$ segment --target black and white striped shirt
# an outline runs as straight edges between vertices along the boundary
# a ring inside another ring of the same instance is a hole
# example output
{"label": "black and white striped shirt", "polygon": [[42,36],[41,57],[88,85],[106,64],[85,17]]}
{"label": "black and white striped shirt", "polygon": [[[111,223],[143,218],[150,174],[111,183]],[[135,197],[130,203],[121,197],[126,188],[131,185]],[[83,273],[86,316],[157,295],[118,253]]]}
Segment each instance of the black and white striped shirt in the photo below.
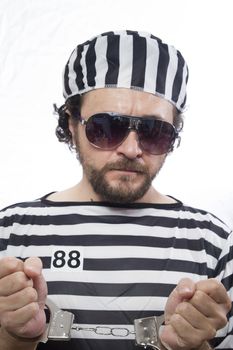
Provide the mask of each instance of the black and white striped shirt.
{"label": "black and white striped shirt", "polygon": [[[87,330],[72,330],[72,340],[68,342],[50,342],[39,345],[38,349],[75,350],[116,350],[130,350],[135,348],[133,320],[139,318],[162,314],[168,297],[181,278],[188,277],[196,281],[212,278],[216,278],[223,283],[233,299],[232,277],[233,273],[233,251],[232,236],[228,227],[216,217],[204,211],[186,206],[179,202],[172,204],[138,204],[117,205],[95,202],[52,202],[43,197],[42,199],[13,205],[0,212],[0,257],[9,256],[16,256],[24,259],[31,256],[39,256],[42,260],[44,268],[43,272],[48,284],[50,298],[61,308],[74,312],[75,318],[74,323]],[[233,349],[233,337],[232,332],[233,318],[230,313],[228,326],[218,332],[213,345],[221,349]]]}

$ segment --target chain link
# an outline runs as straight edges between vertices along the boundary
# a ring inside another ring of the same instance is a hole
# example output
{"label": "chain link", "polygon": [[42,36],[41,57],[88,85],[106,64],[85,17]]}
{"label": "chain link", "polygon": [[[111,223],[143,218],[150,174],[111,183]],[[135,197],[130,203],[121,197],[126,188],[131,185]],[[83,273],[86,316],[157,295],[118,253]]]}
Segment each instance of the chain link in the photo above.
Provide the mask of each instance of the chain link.
{"label": "chain link", "polygon": [[102,326],[98,326],[94,328],[86,327],[81,327],[73,325],[72,328],[73,330],[80,331],[88,331],[93,332],[98,335],[103,335],[110,336],[110,335],[118,337],[126,337],[131,334],[135,335],[135,331],[130,331],[129,329],[125,328],[117,327],[114,328]]}

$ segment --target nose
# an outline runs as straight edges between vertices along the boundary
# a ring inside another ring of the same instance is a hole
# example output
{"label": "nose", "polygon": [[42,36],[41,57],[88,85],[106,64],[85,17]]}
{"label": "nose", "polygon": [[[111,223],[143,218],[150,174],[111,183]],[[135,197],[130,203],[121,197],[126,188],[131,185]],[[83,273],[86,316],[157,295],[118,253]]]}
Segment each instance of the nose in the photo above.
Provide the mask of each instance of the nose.
{"label": "nose", "polygon": [[140,158],[142,155],[142,150],[139,144],[137,132],[135,131],[130,131],[126,139],[118,146],[116,150],[118,154],[124,155],[126,158],[131,159]]}

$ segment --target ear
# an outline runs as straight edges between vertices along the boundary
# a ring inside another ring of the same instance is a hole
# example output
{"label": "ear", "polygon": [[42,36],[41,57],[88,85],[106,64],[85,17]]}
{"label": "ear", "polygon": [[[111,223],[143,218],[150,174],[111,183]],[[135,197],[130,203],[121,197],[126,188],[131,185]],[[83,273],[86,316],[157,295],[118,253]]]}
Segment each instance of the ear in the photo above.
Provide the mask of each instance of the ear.
{"label": "ear", "polygon": [[79,123],[72,118],[70,112],[67,111],[68,127],[72,137],[72,142],[74,146],[76,145],[77,133],[77,128]]}
{"label": "ear", "polygon": [[66,115],[68,122],[68,126],[70,131],[72,135],[73,138],[74,132],[74,123],[73,123],[71,115],[69,111],[66,111]]}

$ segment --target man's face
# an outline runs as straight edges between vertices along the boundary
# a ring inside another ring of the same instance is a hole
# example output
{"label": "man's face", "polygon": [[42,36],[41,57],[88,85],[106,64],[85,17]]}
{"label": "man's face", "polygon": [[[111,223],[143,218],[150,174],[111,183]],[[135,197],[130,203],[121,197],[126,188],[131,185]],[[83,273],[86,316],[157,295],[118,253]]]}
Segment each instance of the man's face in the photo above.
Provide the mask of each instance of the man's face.
{"label": "man's face", "polygon": [[[71,129],[73,136],[73,140],[76,145],[79,155],[80,161],[83,167],[83,184],[87,186],[87,191],[91,192],[90,197],[94,200],[102,200],[116,203],[137,202],[153,202],[153,194],[152,181],[161,168],[166,157],[166,154],[160,155],[153,155],[146,152],[141,149],[136,131],[131,131],[123,142],[113,150],[105,150],[99,149],[90,144],[85,133],[85,127],[78,123],[77,126],[71,123]],[[127,89],[115,89],[109,88],[107,89],[98,89],[87,93],[83,96],[81,110],[81,117],[86,120],[94,114],[102,112],[114,112],[131,116],[154,116],[173,124],[174,108],[168,101],[148,93]]]}

